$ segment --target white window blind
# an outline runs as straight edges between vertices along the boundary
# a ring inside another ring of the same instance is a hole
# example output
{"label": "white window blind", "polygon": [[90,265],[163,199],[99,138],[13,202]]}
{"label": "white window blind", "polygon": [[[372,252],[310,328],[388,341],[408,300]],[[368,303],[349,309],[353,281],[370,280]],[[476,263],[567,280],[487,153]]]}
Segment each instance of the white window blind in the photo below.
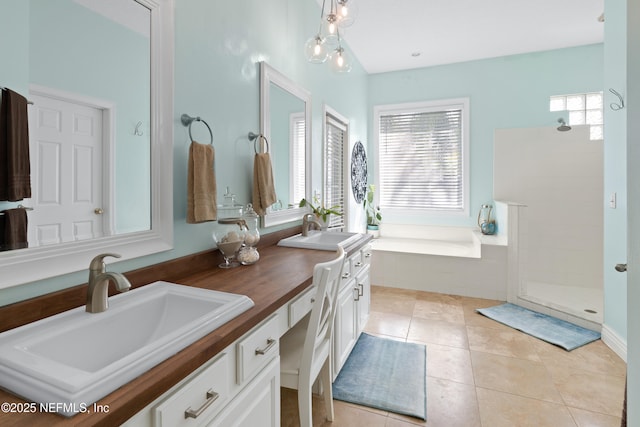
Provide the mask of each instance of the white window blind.
{"label": "white window blind", "polygon": [[305,118],[304,113],[294,113],[290,115],[290,139],[291,143],[290,168],[290,177],[289,181],[290,185],[289,189],[290,193],[289,203],[298,206],[298,204],[305,196],[305,134]]}
{"label": "white window blind", "polygon": [[407,210],[422,210],[450,212],[464,212],[466,208],[465,203],[465,151],[465,127],[466,103],[444,105],[431,105],[427,107],[406,109],[396,106],[393,110],[385,112],[383,108],[378,110],[378,145],[380,204],[382,208],[397,208]]}
{"label": "white window blind", "polygon": [[[345,202],[344,187],[344,147],[347,139],[346,135],[347,129],[346,124],[328,114],[326,116],[326,135],[324,159],[325,168],[323,196],[325,207],[339,206],[338,211],[345,212],[344,206]],[[344,221],[344,216],[331,215],[329,219],[329,228],[343,228],[345,224]]]}

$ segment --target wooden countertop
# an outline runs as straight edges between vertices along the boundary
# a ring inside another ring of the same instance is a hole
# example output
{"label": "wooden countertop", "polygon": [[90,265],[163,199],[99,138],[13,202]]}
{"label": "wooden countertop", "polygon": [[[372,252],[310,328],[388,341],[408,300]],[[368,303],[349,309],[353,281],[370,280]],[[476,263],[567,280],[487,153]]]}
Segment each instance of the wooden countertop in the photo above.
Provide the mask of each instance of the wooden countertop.
{"label": "wooden countertop", "polygon": [[[112,426],[121,424],[146,406],[308,287],[311,283],[313,268],[317,263],[330,260],[336,255],[332,252],[279,247],[274,244],[282,238],[300,232],[298,227],[263,236],[260,248],[260,260],[254,265],[228,269],[216,268],[223,259],[217,251],[209,251],[188,256],[157,265],[126,273],[134,288],[159,280],[164,280],[185,285],[247,295],[254,301],[255,305],[247,311],[95,403],[109,409],[108,413],[81,413],[69,418],[52,413],[43,413],[38,410],[34,413],[8,413],[0,410],[0,426]],[[0,308],[0,332],[85,304],[86,284],[76,287]],[[0,390],[0,403],[25,403],[25,401],[8,392]],[[364,239],[345,249],[349,255],[360,249],[371,237],[366,235]]]}

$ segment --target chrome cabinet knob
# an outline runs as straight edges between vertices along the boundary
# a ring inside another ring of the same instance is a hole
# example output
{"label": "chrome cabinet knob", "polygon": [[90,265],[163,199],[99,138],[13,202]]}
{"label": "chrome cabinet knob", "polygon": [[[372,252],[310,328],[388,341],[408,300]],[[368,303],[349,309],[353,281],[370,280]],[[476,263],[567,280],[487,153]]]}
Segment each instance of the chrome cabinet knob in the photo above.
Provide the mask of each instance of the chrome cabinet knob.
{"label": "chrome cabinet knob", "polygon": [[624,264],[618,264],[615,266],[615,270],[619,272],[626,272],[627,270],[627,265],[626,263]]}

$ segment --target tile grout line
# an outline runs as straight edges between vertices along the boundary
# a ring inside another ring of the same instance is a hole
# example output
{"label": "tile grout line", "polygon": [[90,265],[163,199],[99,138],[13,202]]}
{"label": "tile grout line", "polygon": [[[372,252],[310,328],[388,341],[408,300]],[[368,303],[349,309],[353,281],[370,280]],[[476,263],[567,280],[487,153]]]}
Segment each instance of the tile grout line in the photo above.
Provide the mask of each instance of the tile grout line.
{"label": "tile grout line", "polygon": [[473,391],[475,399],[475,405],[477,409],[478,416],[480,424],[480,427],[484,427],[478,394],[478,386],[476,383],[475,371],[473,359],[471,356],[471,346],[469,340],[469,332],[468,327],[471,326],[467,324],[467,318],[464,314],[464,308],[463,311],[463,316],[465,331],[467,338],[468,351],[469,357],[469,361],[471,369],[471,378],[473,382]]}

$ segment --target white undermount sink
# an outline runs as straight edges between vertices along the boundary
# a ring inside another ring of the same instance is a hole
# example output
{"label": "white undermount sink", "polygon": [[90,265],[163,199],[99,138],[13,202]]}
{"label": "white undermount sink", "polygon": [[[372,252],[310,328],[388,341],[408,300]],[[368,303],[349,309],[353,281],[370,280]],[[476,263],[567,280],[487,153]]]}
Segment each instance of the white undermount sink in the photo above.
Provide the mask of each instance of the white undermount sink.
{"label": "white undermount sink", "polygon": [[224,324],[253,306],[253,301],[246,296],[161,282],[156,282],[149,285],[110,297],[108,310],[95,314],[87,313],[84,306],[10,330],[0,334],[0,387],[37,403],[55,403],[58,411],[67,417],[83,411],[93,403]]}
{"label": "white undermount sink", "polygon": [[307,237],[300,234],[283,239],[278,242],[278,246],[282,246],[298,248],[334,251],[338,249],[338,245],[345,247],[359,240],[363,236],[359,233],[342,232],[328,231],[310,231]]}

